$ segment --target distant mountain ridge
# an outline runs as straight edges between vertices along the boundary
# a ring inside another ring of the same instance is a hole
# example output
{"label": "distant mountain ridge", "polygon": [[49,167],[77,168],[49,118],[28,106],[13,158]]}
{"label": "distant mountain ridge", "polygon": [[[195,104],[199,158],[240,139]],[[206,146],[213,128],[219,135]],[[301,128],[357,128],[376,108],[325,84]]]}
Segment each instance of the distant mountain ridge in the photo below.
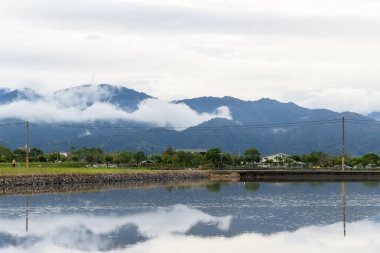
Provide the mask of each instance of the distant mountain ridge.
{"label": "distant mountain ridge", "polygon": [[98,85],[84,85],[66,89],[55,92],[53,96],[56,100],[60,101],[61,104],[73,105],[72,101],[65,101],[69,99],[75,101],[74,105],[82,105],[83,107],[87,107],[92,105],[96,102],[103,102],[112,104],[124,109],[124,110],[131,111],[137,110],[139,103],[144,100],[152,97],[142,92],[138,92],[134,90],[119,86],[114,86],[107,84],[102,84]]}
{"label": "distant mountain ridge", "polygon": [[114,86],[107,84],[102,84],[98,85],[83,85],[65,89],[54,92],[53,94],[44,96],[29,88],[12,90],[6,89],[0,89],[0,105],[7,104],[18,101],[32,101],[36,102],[43,99],[51,99],[64,106],[78,106],[83,108],[83,109],[92,105],[97,102],[106,102],[117,106],[127,111],[132,111],[137,110],[139,102],[152,97],[142,92],[138,92],[134,90],[119,86]]}
{"label": "distant mountain ridge", "polygon": [[[198,98],[174,101],[177,103],[184,103],[194,110],[200,113],[207,112],[213,112],[217,108],[221,106],[226,106],[230,109],[233,119],[238,122],[245,124],[255,124],[278,123],[284,123],[300,121],[309,121],[342,117],[342,114],[326,109],[309,109],[301,107],[292,102],[284,103],[271,99],[265,98],[255,101],[246,101],[231,97],[224,97],[220,98],[216,97],[202,97]],[[359,118],[367,118],[364,116],[357,113],[345,112],[346,117]]]}
{"label": "distant mountain ridge", "polygon": [[[69,150],[71,146],[79,147],[84,146],[98,146],[108,150],[142,150],[148,153],[161,152],[169,146],[176,148],[207,148],[218,147],[223,150],[238,154],[250,147],[257,147],[263,155],[279,152],[294,154],[319,151],[335,154],[340,153],[341,124],[297,125],[281,127],[282,123],[318,121],[332,119],[339,119],[343,117],[359,120],[371,121],[372,119],[361,114],[348,112],[340,113],[323,109],[307,109],[292,103],[284,103],[266,98],[255,101],[246,101],[232,97],[202,97],[173,101],[176,104],[184,104],[199,113],[213,113],[222,106],[228,107],[233,119],[216,118],[203,122],[180,132],[152,126],[142,122],[121,120],[117,121],[99,121],[87,123],[88,128],[66,128],[58,124],[35,124],[31,126],[31,144],[47,150],[56,150],[58,142],[60,150]],[[133,112],[138,110],[140,103],[147,99],[155,99],[150,95],[123,87],[103,84],[99,85],[83,85],[58,91],[48,96],[43,96],[30,89],[6,90],[0,94],[0,106],[17,101],[40,101],[46,99],[50,99],[63,106],[76,106],[84,109],[97,103],[109,103],[128,112]],[[369,152],[380,153],[380,128],[374,124],[348,124],[346,131],[347,152],[357,156]],[[0,134],[0,144],[15,148],[24,145],[24,126],[2,127]],[[240,127],[250,125],[264,125],[266,124],[280,124],[275,127]],[[118,131],[115,126],[125,128]]]}
{"label": "distant mountain ridge", "polygon": [[13,102],[22,100],[27,101],[34,101],[38,100],[42,98],[42,96],[37,93],[33,90],[29,88],[25,88],[23,89],[18,89],[10,91],[9,89],[2,89],[2,92],[0,92],[0,104],[8,104]]}

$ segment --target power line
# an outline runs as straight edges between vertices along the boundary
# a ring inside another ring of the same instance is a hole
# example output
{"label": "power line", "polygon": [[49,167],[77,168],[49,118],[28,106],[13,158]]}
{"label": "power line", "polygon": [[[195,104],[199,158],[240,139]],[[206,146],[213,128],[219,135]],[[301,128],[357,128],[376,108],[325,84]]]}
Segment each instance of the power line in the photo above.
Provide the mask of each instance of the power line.
{"label": "power line", "polygon": [[0,127],[5,126],[21,125],[25,125],[25,122],[18,122],[16,123],[0,123]]}
{"label": "power line", "polygon": [[96,130],[100,129],[121,130],[135,130],[158,131],[186,130],[185,129],[190,131],[205,130],[213,130],[236,129],[244,129],[253,128],[257,129],[266,128],[280,128],[300,126],[325,125],[323,124],[336,124],[342,121],[339,119],[331,119],[327,120],[304,121],[290,122],[278,123],[256,124],[234,125],[225,126],[227,125],[219,126],[200,126],[190,127],[178,126],[167,128],[169,127],[151,127],[141,126],[137,127],[129,126],[102,125],[88,124],[54,124],[50,126],[76,129],[92,129]]}
{"label": "power line", "polygon": [[[100,130],[104,129],[122,131],[128,131],[132,130],[141,131],[165,131],[182,130],[195,131],[218,130],[250,129],[257,129],[280,128],[285,128],[301,126],[317,126],[331,124],[336,124],[341,123],[341,119],[328,119],[324,120],[299,121],[291,122],[274,123],[258,124],[231,125],[215,126],[195,126],[191,127],[179,126],[169,126],[165,127],[151,126],[137,126],[115,125],[108,125],[86,124],[74,124],[66,123],[48,124],[52,127],[60,127],[70,129],[79,129]],[[365,124],[380,125],[380,122],[378,121],[367,119],[352,119],[346,118],[345,121],[346,123],[357,124]],[[19,125],[25,125],[25,122],[10,122],[8,123],[0,123],[0,127],[12,126]],[[42,125],[39,123],[32,122],[34,123],[30,123],[31,126]]]}

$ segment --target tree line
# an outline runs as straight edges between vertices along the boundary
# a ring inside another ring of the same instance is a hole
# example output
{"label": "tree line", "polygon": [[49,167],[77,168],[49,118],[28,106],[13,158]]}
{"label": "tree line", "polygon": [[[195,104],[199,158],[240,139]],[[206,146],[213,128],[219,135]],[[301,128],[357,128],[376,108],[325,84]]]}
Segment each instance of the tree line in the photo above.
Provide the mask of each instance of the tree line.
{"label": "tree line", "polygon": [[[29,153],[29,162],[85,162],[91,165],[98,164],[132,166],[144,164],[145,165],[160,165],[158,164],[180,167],[184,167],[204,165],[210,165],[213,167],[220,167],[223,165],[238,165],[243,162],[248,163],[256,163],[260,161],[260,152],[253,148],[247,149],[241,157],[229,153],[223,152],[218,148],[212,148],[203,153],[180,151],[176,151],[170,146],[162,153],[147,154],[142,151],[138,151],[134,152],[130,151],[106,152],[97,147],[83,147],[78,149],[72,148],[70,152],[64,155],[58,152],[48,153],[44,153],[40,148],[32,147]],[[14,159],[19,162],[24,162],[26,157],[26,149],[21,149],[11,150],[5,146],[0,146],[0,162],[5,163],[10,162]]]}
{"label": "tree line", "polygon": [[[83,162],[92,165],[99,164],[123,166],[137,166],[144,165],[159,166],[184,167],[207,166],[216,168],[227,166],[241,166],[260,167],[261,153],[255,148],[249,148],[241,155],[237,155],[221,151],[219,148],[212,148],[203,153],[175,150],[170,146],[162,153],[147,154],[142,151],[130,151],[106,152],[100,148],[96,147],[92,147],[72,148],[70,152],[66,154],[56,152],[50,153],[44,153],[40,148],[32,147],[29,152],[30,162]],[[332,155],[322,152],[312,152],[307,154],[297,155],[292,155],[282,158],[277,161],[265,161],[271,166],[293,167],[295,163],[304,164],[304,167],[313,167],[330,168],[341,164],[341,157]],[[380,156],[374,153],[369,153],[359,157],[354,157],[346,154],[345,161],[347,166],[362,168],[367,167],[380,167]],[[19,162],[25,162],[26,153],[26,149],[17,149],[13,151],[6,147],[0,145],[0,162],[5,163],[11,162],[14,159]]]}

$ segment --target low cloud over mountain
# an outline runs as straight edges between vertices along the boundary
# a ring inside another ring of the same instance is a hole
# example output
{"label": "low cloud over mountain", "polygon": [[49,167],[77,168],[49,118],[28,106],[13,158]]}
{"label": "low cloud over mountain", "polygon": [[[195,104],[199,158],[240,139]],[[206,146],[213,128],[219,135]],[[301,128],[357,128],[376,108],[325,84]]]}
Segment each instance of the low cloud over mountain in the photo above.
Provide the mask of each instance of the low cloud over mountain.
{"label": "low cloud over mountain", "polygon": [[347,153],[354,155],[361,155],[368,152],[380,152],[380,129],[374,120],[360,114],[347,112],[339,113],[324,109],[308,109],[293,103],[284,103],[268,98],[255,101],[242,100],[232,97],[202,97],[168,102],[131,89],[102,84],[104,85],[85,85],[59,91],[49,95],[41,95],[29,89],[11,91],[0,96],[0,145],[16,148],[25,145],[25,128],[24,124],[16,125],[2,124],[30,120],[31,124],[30,145],[47,150],[57,149],[57,145],[63,150],[68,150],[73,146],[97,146],[109,150],[142,150],[149,153],[164,151],[169,146],[176,148],[206,148],[218,147],[225,151],[238,153],[250,147],[258,148],[263,155],[279,152],[295,154],[317,151],[339,154],[341,145],[341,118],[346,117],[346,132]]}
{"label": "low cloud over mountain", "polygon": [[141,93],[122,87],[118,87],[107,85],[100,85],[96,86],[86,85],[56,92],[49,96],[41,96],[29,89],[13,91],[0,96],[0,119],[6,119],[13,118],[26,121],[27,120],[37,123],[82,122],[105,121],[131,121],[148,124],[153,126],[166,127],[181,130],[215,118],[220,118],[231,119],[228,107],[222,106],[210,113],[199,113],[182,103],[173,103],[154,98],[148,95]]}

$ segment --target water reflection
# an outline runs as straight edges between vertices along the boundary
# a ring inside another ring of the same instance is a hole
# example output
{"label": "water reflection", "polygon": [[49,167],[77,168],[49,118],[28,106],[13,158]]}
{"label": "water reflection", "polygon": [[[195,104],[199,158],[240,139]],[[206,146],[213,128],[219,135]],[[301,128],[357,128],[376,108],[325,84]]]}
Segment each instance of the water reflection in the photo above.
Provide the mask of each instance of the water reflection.
{"label": "water reflection", "polygon": [[246,191],[251,192],[256,192],[260,187],[260,183],[256,182],[245,182],[244,185]]}
{"label": "water reflection", "polygon": [[345,182],[342,182],[342,209],[343,225],[343,232],[345,238],[346,235],[346,195]]}
{"label": "water reflection", "polygon": [[[100,251],[121,252],[206,252],[217,250],[221,252],[241,251],[253,248],[262,252],[351,252],[366,248],[366,252],[374,252],[380,250],[377,235],[380,231],[380,189],[376,187],[369,187],[361,183],[326,183],[317,187],[308,183],[284,184],[248,182],[236,184],[211,184],[200,187],[174,187],[169,192],[166,188],[121,190],[94,193],[0,197],[0,252],[96,252]],[[346,222],[350,229],[346,234]]]}
{"label": "water reflection", "polygon": [[29,224],[29,195],[26,195],[26,203],[25,207],[26,205],[25,218],[25,231],[28,232]]}
{"label": "water reflection", "polygon": [[32,229],[26,232],[16,229],[24,223],[24,219],[20,218],[8,219],[0,219],[1,228],[0,229],[0,234],[3,239],[1,247],[6,248],[14,247],[17,242],[19,248],[29,247],[34,248],[46,245],[56,247],[89,251],[100,250],[109,250],[117,248],[123,248],[137,243],[146,241],[150,239],[172,235],[184,234],[197,224],[209,224],[220,230],[228,230],[232,216],[218,217],[212,216],[198,210],[181,205],[177,205],[167,208],[159,208],[155,211],[132,215],[122,216],[94,216],[72,215],[61,215],[37,217],[30,221]]}
{"label": "water reflection", "polygon": [[206,189],[210,192],[220,192],[220,191],[222,188],[222,183],[211,183],[213,184],[208,184],[206,185]]}

